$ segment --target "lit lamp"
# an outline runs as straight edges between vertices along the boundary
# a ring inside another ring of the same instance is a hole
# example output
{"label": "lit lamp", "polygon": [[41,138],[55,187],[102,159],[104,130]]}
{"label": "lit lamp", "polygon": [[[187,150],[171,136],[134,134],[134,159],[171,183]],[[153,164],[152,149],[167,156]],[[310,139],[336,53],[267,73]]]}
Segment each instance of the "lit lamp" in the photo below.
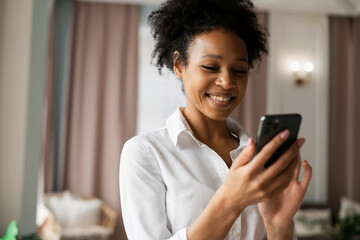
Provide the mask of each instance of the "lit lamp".
{"label": "lit lamp", "polygon": [[308,82],[311,75],[311,73],[314,69],[314,67],[312,63],[310,62],[306,62],[305,64],[301,65],[299,62],[295,61],[293,61],[290,67],[294,77],[295,83],[297,85],[302,85]]}

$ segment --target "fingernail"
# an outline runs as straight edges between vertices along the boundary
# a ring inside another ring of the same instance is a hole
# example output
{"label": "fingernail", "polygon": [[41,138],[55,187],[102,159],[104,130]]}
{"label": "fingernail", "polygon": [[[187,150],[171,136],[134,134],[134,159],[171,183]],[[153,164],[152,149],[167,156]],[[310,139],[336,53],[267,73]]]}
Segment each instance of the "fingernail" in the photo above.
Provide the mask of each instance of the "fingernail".
{"label": "fingernail", "polygon": [[281,139],[287,139],[290,134],[290,131],[288,130],[286,130],[282,132],[280,136]]}
{"label": "fingernail", "polygon": [[305,140],[304,138],[300,138],[298,141],[298,147],[300,147],[304,144]]}
{"label": "fingernail", "polygon": [[247,147],[250,147],[252,144],[252,138],[249,138],[247,142]]}

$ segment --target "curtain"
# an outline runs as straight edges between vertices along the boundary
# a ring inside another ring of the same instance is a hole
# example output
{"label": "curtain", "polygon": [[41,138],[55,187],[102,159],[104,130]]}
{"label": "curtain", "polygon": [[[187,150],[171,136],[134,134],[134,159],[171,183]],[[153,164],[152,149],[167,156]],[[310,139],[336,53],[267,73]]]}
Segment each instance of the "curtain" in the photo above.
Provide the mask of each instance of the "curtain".
{"label": "curtain", "polygon": [[[257,135],[257,129],[260,121],[260,117],[266,113],[267,85],[267,59],[264,55],[261,64],[255,66],[250,72],[246,93],[244,98],[237,108],[233,112],[230,117],[241,123],[251,137],[255,140]],[[258,20],[261,25],[266,28],[267,24],[267,13],[257,13]]]}
{"label": "curtain", "polygon": [[331,29],[330,38],[331,42],[330,57],[330,113],[329,168],[329,205],[334,209],[339,209],[340,197],[345,196],[360,201],[360,189],[358,185],[360,182],[359,174],[360,164],[360,154],[359,150],[360,136],[360,110],[359,106],[360,102],[360,43],[360,18],[330,17],[330,24]]}
{"label": "curtain", "polygon": [[73,0],[59,0],[54,2],[51,8],[49,28],[48,59],[48,65],[47,69],[44,113],[45,117],[44,121],[43,152],[43,159],[39,178],[39,189],[43,192],[47,192],[60,191],[64,188],[63,184],[64,166],[64,150],[66,130],[66,123],[69,79],[68,77],[70,57],[71,41],[71,31],[73,11]]}
{"label": "curtain", "polygon": [[118,213],[118,219],[112,239],[126,239],[121,217],[118,178],[119,161],[121,149],[126,140],[135,135],[136,131],[137,87],[137,68],[138,46],[137,42],[138,34],[139,10],[138,6],[116,4],[77,2],[75,6],[70,79],[67,119],[67,128],[65,152],[64,188],[81,195],[94,196],[103,200]]}
{"label": "curtain", "polygon": [[52,6],[49,21],[49,26],[48,37],[49,41],[48,46],[48,59],[48,63],[46,75],[46,87],[45,94],[44,107],[43,144],[42,142],[43,148],[42,159],[41,166],[39,172],[39,189],[38,191],[40,196],[44,192],[50,192],[54,190],[54,160],[54,130],[54,103],[53,99],[54,91],[53,77],[54,71],[54,63],[53,59],[54,53],[54,10]]}

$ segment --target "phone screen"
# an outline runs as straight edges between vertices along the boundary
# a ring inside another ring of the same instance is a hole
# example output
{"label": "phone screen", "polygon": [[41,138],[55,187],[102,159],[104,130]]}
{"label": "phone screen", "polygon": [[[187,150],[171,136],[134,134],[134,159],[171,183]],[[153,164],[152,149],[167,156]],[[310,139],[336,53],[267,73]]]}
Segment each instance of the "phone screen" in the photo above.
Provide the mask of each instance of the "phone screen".
{"label": "phone screen", "polygon": [[282,131],[287,129],[290,131],[290,135],[286,141],[279,147],[270,159],[266,162],[264,166],[268,167],[276,161],[286,150],[289,147],[296,141],[300,127],[301,122],[302,118],[300,114],[280,114],[276,115],[268,115],[262,116],[260,121],[256,143],[256,148],[254,156],[275,136]]}

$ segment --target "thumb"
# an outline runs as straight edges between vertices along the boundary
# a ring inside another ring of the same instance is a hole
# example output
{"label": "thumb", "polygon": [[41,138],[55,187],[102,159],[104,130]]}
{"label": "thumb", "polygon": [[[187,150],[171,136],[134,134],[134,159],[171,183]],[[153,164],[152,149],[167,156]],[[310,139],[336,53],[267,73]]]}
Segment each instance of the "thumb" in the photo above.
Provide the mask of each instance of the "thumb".
{"label": "thumb", "polygon": [[238,168],[247,164],[250,160],[253,155],[255,150],[255,146],[254,142],[252,138],[249,138],[247,145],[241,152],[232,165],[231,168],[234,169]]}

